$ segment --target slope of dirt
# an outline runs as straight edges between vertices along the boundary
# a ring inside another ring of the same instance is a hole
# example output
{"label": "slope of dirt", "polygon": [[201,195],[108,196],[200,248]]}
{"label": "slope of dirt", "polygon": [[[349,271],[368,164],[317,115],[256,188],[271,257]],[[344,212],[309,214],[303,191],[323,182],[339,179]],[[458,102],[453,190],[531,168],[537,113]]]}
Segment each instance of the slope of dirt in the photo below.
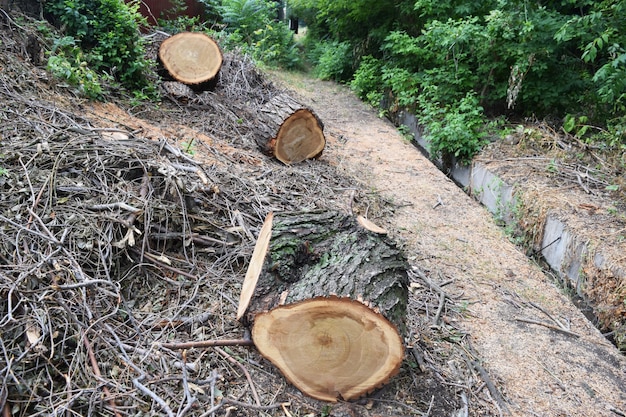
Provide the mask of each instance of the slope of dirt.
{"label": "slope of dirt", "polygon": [[[396,208],[387,217],[370,211],[370,216],[404,240],[413,262],[428,271],[451,281],[445,290],[462,295],[468,306],[458,326],[466,331],[479,360],[494,380],[502,395],[502,401],[497,402],[501,412],[524,416],[615,416],[626,412],[626,361],[539,268],[527,259],[507,238],[484,209],[457,187],[396,132],[392,124],[378,118],[374,111],[360,102],[345,88],[331,83],[311,80],[292,74],[281,78],[304,97],[324,120],[334,141],[324,158],[369,186]],[[565,322],[572,335],[524,321],[528,319],[555,324],[550,318]]]}

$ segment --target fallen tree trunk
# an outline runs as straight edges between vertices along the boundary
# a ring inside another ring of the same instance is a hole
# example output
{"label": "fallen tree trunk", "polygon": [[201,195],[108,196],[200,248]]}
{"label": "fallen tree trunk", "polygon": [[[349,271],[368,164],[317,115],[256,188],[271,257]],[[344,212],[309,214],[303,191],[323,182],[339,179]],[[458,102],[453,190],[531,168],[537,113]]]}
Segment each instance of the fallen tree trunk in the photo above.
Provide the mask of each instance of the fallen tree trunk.
{"label": "fallen tree trunk", "polygon": [[200,90],[214,87],[223,61],[223,55],[217,43],[206,34],[195,32],[181,32],[166,39],[160,44],[158,56],[159,61],[170,76],[175,80],[184,84]]}
{"label": "fallen tree trunk", "polygon": [[407,263],[403,254],[386,235],[373,232],[363,227],[352,217],[333,212],[311,212],[276,215],[269,251],[245,320],[253,323],[253,341],[261,353],[279,368],[288,379],[303,392],[315,398],[330,401],[355,399],[386,383],[399,369],[403,355],[403,338],[408,297],[407,280]]}
{"label": "fallen tree trunk", "polygon": [[275,96],[260,109],[259,114],[261,134],[257,137],[256,141],[261,151],[276,158],[287,165],[301,162],[307,159],[320,157],[327,142],[323,132],[324,126],[318,116],[310,109],[305,107],[287,94],[280,94]]}

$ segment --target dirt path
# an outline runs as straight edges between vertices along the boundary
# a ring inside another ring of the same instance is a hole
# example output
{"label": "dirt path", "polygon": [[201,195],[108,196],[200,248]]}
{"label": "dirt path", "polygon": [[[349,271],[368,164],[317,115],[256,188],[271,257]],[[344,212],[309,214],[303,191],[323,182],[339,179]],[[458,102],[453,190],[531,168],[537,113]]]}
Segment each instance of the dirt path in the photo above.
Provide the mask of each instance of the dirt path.
{"label": "dirt path", "polygon": [[[325,124],[329,142],[323,158],[340,167],[350,175],[360,179],[397,207],[389,217],[375,219],[405,243],[411,263],[453,281],[445,290],[455,294],[462,293],[468,305],[461,327],[469,333],[471,343],[504,399],[500,412],[523,416],[623,416],[626,411],[626,360],[588,321],[546,275],[512,244],[494,222],[488,212],[456,186],[400,135],[390,123],[377,117],[375,111],[359,101],[347,88],[328,82],[307,79],[297,75],[278,75],[280,79],[318,113]],[[572,335],[521,320],[551,321],[547,314],[568,326]]]}

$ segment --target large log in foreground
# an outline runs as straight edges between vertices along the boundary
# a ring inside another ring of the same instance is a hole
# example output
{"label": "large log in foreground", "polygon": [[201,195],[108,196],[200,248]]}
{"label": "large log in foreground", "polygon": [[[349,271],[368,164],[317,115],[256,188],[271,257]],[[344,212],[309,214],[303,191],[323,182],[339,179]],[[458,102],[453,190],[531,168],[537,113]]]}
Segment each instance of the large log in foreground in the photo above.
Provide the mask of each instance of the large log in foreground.
{"label": "large log in foreground", "polygon": [[287,165],[301,162],[307,159],[320,157],[325,146],[326,141],[323,131],[324,125],[316,114],[310,109],[305,107],[287,94],[281,94],[274,97],[263,106],[258,114],[262,125],[260,131],[264,133],[257,138],[257,144],[264,153],[275,157],[280,161]]}
{"label": "large log in foreground", "polygon": [[345,298],[330,297],[314,299],[275,308],[268,312],[257,315],[252,332],[253,343],[263,355],[276,365],[291,383],[310,396],[318,399],[334,402],[339,398],[347,401],[361,397],[386,382],[398,372],[403,358],[403,343],[395,327],[378,314],[360,302]]}
{"label": "large log in foreground", "polygon": [[194,32],[182,32],[165,39],[159,47],[159,60],[171,77],[175,80],[198,89],[208,88],[214,85],[223,62],[223,55],[217,43],[206,34]]}
{"label": "large log in foreground", "polygon": [[308,212],[276,215],[269,250],[246,320],[253,322],[253,340],[260,353],[276,365],[289,380],[304,393],[318,399],[330,401],[355,399],[379,387],[398,371],[403,357],[403,335],[408,298],[406,258],[389,237],[368,230],[360,225],[353,217],[333,212]]}

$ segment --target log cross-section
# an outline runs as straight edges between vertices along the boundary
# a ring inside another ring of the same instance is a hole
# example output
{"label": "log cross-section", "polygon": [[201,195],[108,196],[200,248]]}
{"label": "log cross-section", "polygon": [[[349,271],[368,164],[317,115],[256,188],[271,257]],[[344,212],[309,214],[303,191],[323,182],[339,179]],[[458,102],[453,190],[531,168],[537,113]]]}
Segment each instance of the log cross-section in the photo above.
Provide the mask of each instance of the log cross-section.
{"label": "log cross-section", "polygon": [[314,158],[321,154],[325,146],[325,138],[316,116],[309,109],[299,109],[290,115],[281,125],[273,142],[274,156],[283,163],[288,164],[298,163],[307,159]]}
{"label": "log cross-section", "polygon": [[325,401],[352,400],[370,392],[386,382],[399,371],[404,351],[402,341],[395,327],[383,317],[359,302],[346,298],[331,297],[313,299],[277,308],[257,316],[252,331],[253,341],[260,353],[276,365],[291,383],[309,396]]}
{"label": "log cross-section", "polygon": [[175,80],[198,89],[211,86],[215,82],[223,61],[223,55],[217,43],[206,34],[195,32],[183,32],[172,36],[163,41],[159,48],[159,61],[171,76]]}
{"label": "log cross-section", "polygon": [[287,94],[280,94],[273,97],[262,107],[257,115],[260,119],[259,134],[256,140],[259,147],[265,153],[288,165],[298,163],[307,159],[316,158],[321,155],[326,144],[326,139],[324,135],[324,125],[317,115],[310,109],[306,107]]}

